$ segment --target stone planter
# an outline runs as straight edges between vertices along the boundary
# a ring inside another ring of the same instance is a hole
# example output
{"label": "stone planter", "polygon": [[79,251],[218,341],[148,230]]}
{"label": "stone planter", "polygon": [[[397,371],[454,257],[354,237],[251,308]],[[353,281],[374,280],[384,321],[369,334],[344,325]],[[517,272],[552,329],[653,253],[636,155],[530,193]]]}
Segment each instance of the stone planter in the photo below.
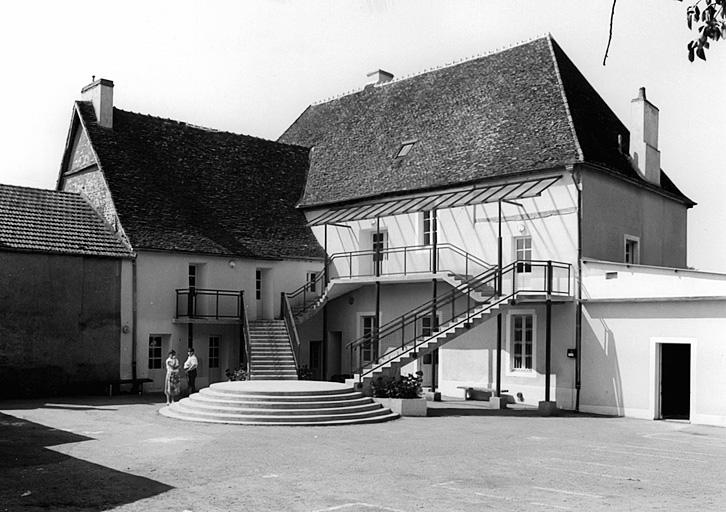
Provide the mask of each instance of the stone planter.
{"label": "stone planter", "polygon": [[396,398],[373,398],[373,400],[377,402],[402,416],[416,416],[423,417],[427,416],[427,402],[425,398],[402,399]]}

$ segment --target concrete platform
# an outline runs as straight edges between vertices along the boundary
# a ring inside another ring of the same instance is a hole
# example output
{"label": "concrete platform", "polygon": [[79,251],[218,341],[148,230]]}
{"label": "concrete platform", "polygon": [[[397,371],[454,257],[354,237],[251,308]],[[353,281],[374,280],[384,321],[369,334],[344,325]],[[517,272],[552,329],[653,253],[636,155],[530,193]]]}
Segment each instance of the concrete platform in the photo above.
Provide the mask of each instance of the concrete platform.
{"label": "concrete platform", "polygon": [[252,380],[215,383],[190,396],[161,409],[159,413],[170,418],[188,421],[242,425],[277,425],[300,426],[345,425],[382,422],[398,418],[398,414],[366,397],[345,384],[319,381],[277,380]]}

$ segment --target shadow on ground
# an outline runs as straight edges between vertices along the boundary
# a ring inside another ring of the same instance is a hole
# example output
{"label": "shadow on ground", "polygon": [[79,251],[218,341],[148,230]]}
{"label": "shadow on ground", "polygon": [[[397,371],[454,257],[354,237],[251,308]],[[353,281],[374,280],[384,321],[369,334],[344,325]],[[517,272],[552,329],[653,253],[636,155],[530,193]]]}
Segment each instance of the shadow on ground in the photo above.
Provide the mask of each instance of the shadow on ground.
{"label": "shadow on ground", "polygon": [[91,438],[51,428],[0,413],[0,512],[22,510],[84,511],[101,510],[132,502],[168,491],[173,487],[156,481],[126,473],[75,458],[55,451],[46,447],[62,444],[87,441]]}

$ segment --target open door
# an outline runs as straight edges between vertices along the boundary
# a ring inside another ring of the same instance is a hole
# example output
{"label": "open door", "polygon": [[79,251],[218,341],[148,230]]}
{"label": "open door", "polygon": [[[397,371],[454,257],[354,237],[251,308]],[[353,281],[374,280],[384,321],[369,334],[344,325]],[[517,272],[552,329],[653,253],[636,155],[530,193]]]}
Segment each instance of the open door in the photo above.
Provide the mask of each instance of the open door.
{"label": "open door", "polygon": [[661,345],[660,392],[660,418],[665,419],[689,420],[690,418],[691,345],[680,343],[666,343]]}

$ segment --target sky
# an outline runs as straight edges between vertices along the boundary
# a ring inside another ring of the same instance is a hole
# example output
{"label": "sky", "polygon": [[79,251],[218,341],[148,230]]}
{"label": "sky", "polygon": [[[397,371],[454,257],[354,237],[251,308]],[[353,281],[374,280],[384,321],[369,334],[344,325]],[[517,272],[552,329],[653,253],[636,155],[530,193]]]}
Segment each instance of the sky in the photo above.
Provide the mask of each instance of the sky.
{"label": "sky", "polygon": [[726,273],[726,170],[721,143],[726,116],[726,42],[714,44],[707,54],[708,62],[688,62],[685,49],[691,35],[685,24],[685,3],[674,0],[617,0],[613,38],[606,67],[601,64],[608,37],[611,0],[478,0],[474,1],[380,0],[134,1],[22,1],[0,6],[0,113],[0,183],[54,189],[74,101],[80,97],[80,89],[95,76],[114,80],[114,105],[120,108],[228,131],[275,139],[311,104],[364,87],[367,72],[382,68],[400,77],[493,51],[550,33],[626,125],[630,123],[630,101],[644,85],[649,99],[660,109],[661,166],[685,194],[699,204],[688,212],[688,264],[698,269]]}

